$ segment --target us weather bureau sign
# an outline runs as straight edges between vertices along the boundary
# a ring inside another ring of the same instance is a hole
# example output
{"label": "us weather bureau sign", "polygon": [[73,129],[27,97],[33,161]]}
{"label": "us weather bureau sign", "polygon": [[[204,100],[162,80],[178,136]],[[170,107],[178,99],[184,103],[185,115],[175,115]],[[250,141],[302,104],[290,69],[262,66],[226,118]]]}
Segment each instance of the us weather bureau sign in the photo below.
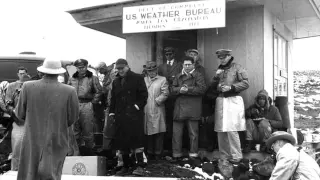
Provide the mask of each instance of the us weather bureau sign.
{"label": "us weather bureau sign", "polygon": [[226,7],[226,0],[207,0],[205,1],[197,1],[178,3],[161,4],[153,5],[126,7],[123,8],[123,33],[153,32],[162,31],[172,31],[181,30],[200,29],[225,27]]}

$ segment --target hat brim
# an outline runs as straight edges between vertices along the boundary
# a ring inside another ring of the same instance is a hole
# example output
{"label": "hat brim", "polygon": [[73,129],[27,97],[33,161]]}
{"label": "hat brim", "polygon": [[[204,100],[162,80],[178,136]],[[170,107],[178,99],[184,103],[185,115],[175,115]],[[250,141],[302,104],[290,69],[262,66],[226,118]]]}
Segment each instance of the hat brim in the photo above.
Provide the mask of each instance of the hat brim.
{"label": "hat brim", "polygon": [[188,53],[193,52],[198,54],[200,53],[196,50],[195,50],[192,49],[187,51]]}
{"label": "hat brim", "polygon": [[123,68],[127,66],[126,64],[117,64],[115,68],[118,69],[119,68]]}
{"label": "hat brim", "polygon": [[66,71],[65,69],[61,67],[62,68],[52,69],[46,68],[42,66],[41,66],[37,68],[38,71],[46,74],[62,74],[66,72]]}
{"label": "hat brim", "polygon": [[287,140],[293,145],[297,144],[296,143],[296,140],[295,139],[292,135],[288,134],[281,134],[283,135],[279,135],[271,137],[266,141],[266,146],[270,149],[273,143],[278,140]]}

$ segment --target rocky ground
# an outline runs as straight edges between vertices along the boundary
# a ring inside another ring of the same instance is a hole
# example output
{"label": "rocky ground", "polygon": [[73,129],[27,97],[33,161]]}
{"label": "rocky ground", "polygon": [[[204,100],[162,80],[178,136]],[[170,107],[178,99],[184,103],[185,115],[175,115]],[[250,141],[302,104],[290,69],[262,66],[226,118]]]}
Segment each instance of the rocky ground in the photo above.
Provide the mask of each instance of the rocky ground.
{"label": "rocky ground", "polygon": [[319,116],[320,110],[320,71],[295,71],[294,74],[294,91],[295,95],[294,95],[295,125],[296,128],[304,129],[309,128],[316,128],[320,127],[320,114]]}

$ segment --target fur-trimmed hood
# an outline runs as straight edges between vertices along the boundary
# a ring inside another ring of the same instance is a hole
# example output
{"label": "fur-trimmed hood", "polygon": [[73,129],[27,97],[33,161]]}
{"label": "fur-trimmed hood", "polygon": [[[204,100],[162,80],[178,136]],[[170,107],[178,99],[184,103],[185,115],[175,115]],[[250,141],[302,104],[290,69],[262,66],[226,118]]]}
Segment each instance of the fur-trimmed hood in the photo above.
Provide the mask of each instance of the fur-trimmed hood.
{"label": "fur-trimmed hood", "polygon": [[[269,96],[267,91],[265,90],[260,90],[258,93],[258,94],[255,99],[255,105],[260,108],[265,108],[263,109],[268,110],[270,106],[269,101]],[[260,107],[259,102],[258,104],[258,99],[261,95],[262,96],[265,98],[266,103],[264,107]]]}
{"label": "fur-trimmed hood", "polygon": [[[88,77],[89,78],[93,76],[93,73],[88,70],[87,69],[86,74],[84,77]],[[76,73],[74,73],[72,77],[74,78],[78,78],[79,76],[78,70]]]}

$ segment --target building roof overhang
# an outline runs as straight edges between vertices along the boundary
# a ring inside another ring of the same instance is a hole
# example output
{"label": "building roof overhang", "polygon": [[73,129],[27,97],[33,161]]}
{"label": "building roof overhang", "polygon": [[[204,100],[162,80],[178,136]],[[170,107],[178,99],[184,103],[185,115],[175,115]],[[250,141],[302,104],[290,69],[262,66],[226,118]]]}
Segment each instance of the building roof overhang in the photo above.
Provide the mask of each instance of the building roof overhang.
{"label": "building roof overhang", "polygon": [[[277,19],[286,25],[288,29],[292,32],[295,39],[311,37],[316,36],[320,36],[320,0],[227,0],[227,10],[230,10],[263,5],[273,14],[277,17]],[[146,5],[180,2],[182,0],[119,0],[103,5],[90,7],[69,11],[69,12],[79,24],[105,33],[124,38],[126,37],[122,33],[122,13],[124,7]],[[196,1],[194,0],[183,0],[186,1]]]}

